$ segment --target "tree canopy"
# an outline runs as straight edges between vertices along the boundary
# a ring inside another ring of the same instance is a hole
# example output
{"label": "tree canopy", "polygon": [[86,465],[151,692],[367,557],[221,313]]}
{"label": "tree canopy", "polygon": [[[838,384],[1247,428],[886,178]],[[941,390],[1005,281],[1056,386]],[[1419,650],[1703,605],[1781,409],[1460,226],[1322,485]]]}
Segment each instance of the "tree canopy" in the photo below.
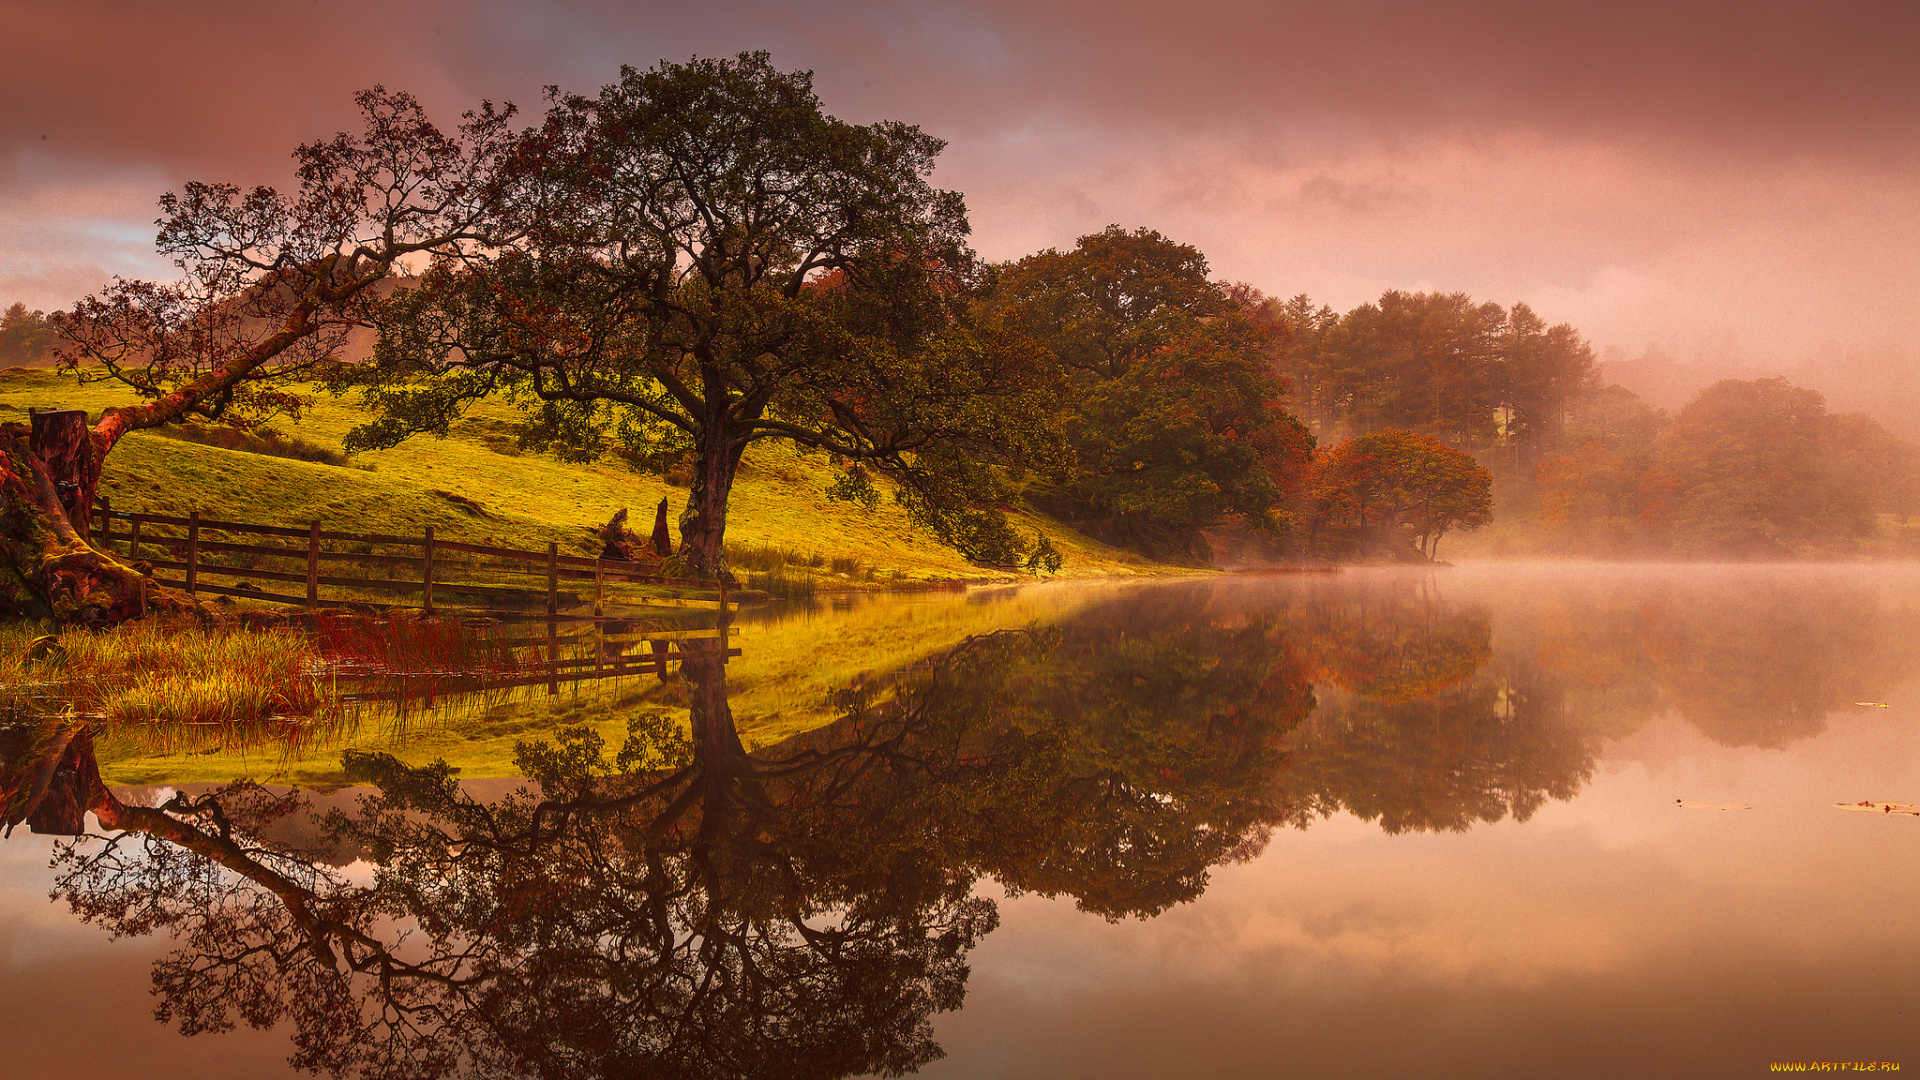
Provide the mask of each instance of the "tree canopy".
{"label": "tree canopy", "polygon": [[[477,243],[497,240],[501,190],[495,183],[513,110],[484,105],[449,136],[433,126],[413,97],[377,87],[356,96],[365,129],[296,149],[296,191],[196,182],[161,197],[158,247],[181,271],[173,282],[119,280],[57,319],[64,367],[83,378],[119,381],[146,401],[108,410],[90,429],[78,412],[0,430],[0,610],[94,623],[124,620],[139,610],[137,574],[86,542],[91,509],[104,460],[125,433],[191,418],[247,423],[303,406],[288,384],[313,377],[352,330],[369,325],[380,293],[409,257],[459,258]],[[185,597],[155,592],[161,606],[185,605]]]}
{"label": "tree canopy", "polygon": [[[779,72],[763,53],[628,69],[595,97],[555,94],[543,124],[518,138],[508,174],[516,197],[511,239],[476,258],[437,267],[387,308],[373,365],[343,373],[339,386],[359,385],[378,418],[348,437],[353,447],[389,446],[417,432],[441,433],[473,401],[504,392],[533,413],[529,442],[589,458],[617,440],[654,465],[691,457],[691,493],[681,521],[683,555],[696,573],[723,572],[726,502],[743,452],[755,441],[779,438],[884,472],[914,516],[975,560],[1010,564],[1031,553],[998,508],[1005,495],[993,466],[1017,464],[1052,444],[1042,417],[1057,388],[1049,360],[1017,336],[977,325],[966,317],[975,271],[962,198],[927,182],[942,141],[900,122],[851,125],[825,114],[808,72]],[[854,500],[876,497],[866,470],[852,469],[835,490]]]}
{"label": "tree canopy", "polygon": [[1199,250],[1144,227],[1129,231],[1115,224],[1100,232],[1082,236],[1070,252],[1047,249],[1001,268],[991,304],[1007,323],[1048,346],[1069,368],[1107,381],[1122,378],[1135,362],[1193,334],[1201,320],[1226,315],[1233,307],[1225,292],[1210,279],[1207,260]]}
{"label": "tree canopy", "polygon": [[1275,376],[1268,355],[1285,326],[1254,317],[1259,308],[1233,289],[1209,279],[1206,260],[1198,250],[1144,228],[1131,231],[1115,226],[1083,237],[1069,253],[1050,249],[1000,268],[994,290],[983,306],[990,320],[1039,342],[1069,370],[1074,392],[1058,409],[1069,451],[1045,471],[1046,486],[1037,494],[1043,505],[1102,538],[1162,556],[1208,557],[1201,531],[1232,520],[1262,531],[1285,531],[1283,506],[1304,479],[1314,440],[1284,406],[1285,382]]}
{"label": "tree canopy", "polygon": [[1301,295],[1284,302],[1270,301],[1275,316],[1286,319],[1293,337],[1280,354],[1277,367],[1293,382],[1303,417],[1323,440],[1396,428],[1431,435],[1470,453],[1500,449],[1527,466],[1560,445],[1566,408],[1592,382],[1593,350],[1569,324],[1548,325],[1528,306],[1476,302],[1465,294],[1390,292],[1341,316]]}
{"label": "tree canopy", "polygon": [[1492,521],[1491,476],[1469,455],[1449,447],[1429,436],[1398,430],[1389,430],[1351,439],[1326,454],[1316,467],[1313,491],[1316,530],[1352,528],[1352,537],[1363,546],[1389,549],[1409,538],[1422,556],[1433,559],[1441,536],[1455,528],[1474,529]]}

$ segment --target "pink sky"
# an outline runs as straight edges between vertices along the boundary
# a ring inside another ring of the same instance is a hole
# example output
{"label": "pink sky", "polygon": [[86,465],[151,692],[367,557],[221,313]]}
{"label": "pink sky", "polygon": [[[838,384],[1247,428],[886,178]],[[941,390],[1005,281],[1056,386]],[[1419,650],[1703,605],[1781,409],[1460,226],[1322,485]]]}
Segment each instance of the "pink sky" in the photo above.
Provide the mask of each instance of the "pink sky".
{"label": "pink sky", "polygon": [[766,48],[781,68],[812,68],[828,110],[848,120],[905,119],[949,140],[937,181],[967,194],[979,250],[1010,259],[1112,224],[1149,226],[1207,251],[1217,275],[1350,308],[1389,288],[1459,290],[1577,324],[1599,348],[1735,351],[1758,365],[1789,362],[1830,342],[1870,355],[1915,354],[1920,299],[1920,9],[1906,2],[1816,4],[1656,2],[1574,5],[1498,0],[1443,4],[917,2],[913,3],[451,3],[357,0],[136,4],[0,0],[0,301],[61,308],[113,275],[163,275],[151,248],[156,196],[188,179],[288,184],[291,147],[353,124],[350,92],[377,82],[419,94],[447,124],[483,97],[537,109],[543,84],[587,92],[616,77],[618,66]]}

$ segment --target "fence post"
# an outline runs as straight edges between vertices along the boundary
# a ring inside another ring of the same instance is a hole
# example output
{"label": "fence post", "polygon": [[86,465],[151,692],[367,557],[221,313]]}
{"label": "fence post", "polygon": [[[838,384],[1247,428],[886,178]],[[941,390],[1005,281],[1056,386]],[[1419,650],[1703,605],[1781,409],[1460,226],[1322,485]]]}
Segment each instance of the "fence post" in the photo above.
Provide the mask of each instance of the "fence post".
{"label": "fence post", "polygon": [[100,499],[101,513],[101,527],[100,546],[103,551],[111,552],[112,532],[112,512],[110,499],[102,495]]}
{"label": "fence post", "polygon": [[602,560],[596,556],[594,567],[594,614],[597,619],[603,615],[603,579]]}
{"label": "fence post", "polygon": [[548,547],[547,564],[548,589],[547,598],[547,614],[551,616],[557,613],[558,552],[557,547],[557,542],[550,542]]}
{"label": "fence post", "polygon": [[424,613],[429,615],[433,613],[434,557],[434,526],[426,525],[424,537]]}
{"label": "fence post", "polygon": [[195,509],[190,512],[188,540],[188,552],[186,574],[186,590],[190,595],[197,592],[198,537],[200,526],[200,512]]}
{"label": "fence post", "polygon": [[548,683],[548,696],[558,695],[558,664],[557,654],[558,646],[557,621],[549,619],[547,623]]}
{"label": "fence post", "polygon": [[134,517],[132,521],[130,539],[129,564],[138,560],[138,550],[141,540],[141,522],[138,517]]}
{"label": "fence post", "polygon": [[307,557],[306,597],[308,610],[312,610],[317,607],[318,569],[318,559],[320,539],[320,521],[316,520],[310,523],[309,538]]}

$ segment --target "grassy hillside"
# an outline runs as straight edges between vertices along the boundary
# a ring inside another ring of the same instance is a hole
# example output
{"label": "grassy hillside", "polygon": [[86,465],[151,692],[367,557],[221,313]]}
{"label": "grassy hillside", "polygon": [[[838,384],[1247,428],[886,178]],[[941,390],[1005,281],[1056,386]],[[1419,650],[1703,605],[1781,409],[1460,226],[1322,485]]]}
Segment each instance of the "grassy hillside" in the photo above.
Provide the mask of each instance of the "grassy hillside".
{"label": "grassy hillside", "polygon": [[[112,453],[100,488],[119,510],[173,513],[196,509],[213,518],[268,523],[300,523],[319,518],[331,528],[413,534],[431,523],[443,538],[536,549],[555,539],[570,553],[597,554],[593,530],[623,506],[643,533],[660,498],[668,497],[677,516],[686,492],[609,459],[586,467],[512,449],[510,410],[485,408],[461,423],[448,439],[418,438],[394,450],[363,454],[340,466],[228,450],[149,433],[132,434]],[[373,717],[345,730],[310,732],[296,744],[240,740],[217,729],[187,732],[129,728],[106,735],[100,745],[103,772],[115,783],[222,781],[241,775],[314,785],[336,782],[341,749],[376,745],[418,762],[444,757],[469,776],[511,776],[514,743],[561,722],[588,722],[616,740],[630,718],[645,709],[685,716],[678,686],[649,676],[566,688],[551,698],[540,688],[487,702],[468,700],[403,721]],[[975,634],[1049,618],[1089,600],[1103,590],[1032,588],[969,594],[943,593],[835,600],[832,614],[786,613],[781,604],[745,614],[737,641],[744,653],[730,668],[733,709],[748,743],[767,743],[833,719],[824,700],[830,690],[900,669]],[[911,524],[897,507],[884,503],[872,512],[824,498],[831,476],[824,460],[777,446],[750,453],[733,494],[729,547],[772,547],[822,562],[856,560],[860,567],[845,586],[922,586],[955,581],[1033,581],[1029,577],[976,567]],[[92,412],[133,400],[124,390],[105,384],[80,385],[51,371],[0,371],[0,419],[25,419],[28,408],[82,408]],[[1060,578],[1135,578],[1185,572],[1097,543],[1039,515],[1021,514],[1017,527],[1048,536],[1065,557]],[[286,434],[335,452],[358,416],[349,403],[318,395],[311,415],[280,428]]]}
{"label": "grassy hillside", "polygon": [[[645,533],[658,500],[668,497],[676,519],[687,494],[656,477],[639,475],[612,458],[590,465],[565,464],[548,455],[517,453],[509,436],[515,414],[503,407],[483,407],[464,419],[448,438],[419,437],[395,449],[359,455],[344,467],[223,449],[142,432],[128,436],[110,457],[100,491],[120,510],[183,514],[194,507],[211,517],[261,523],[300,523],[319,518],[330,528],[410,534],[432,524],[444,538],[530,549],[557,540],[566,553],[598,554],[592,530],[625,506],[635,529]],[[967,580],[1014,580],[1018,575],[977,567],[915,526],[890,502],[870,512],[824,497],[831,478],[825,459],[782,446],[761,446],[749,453],[733,492],[728,530],[729,547],[773,547],[798,555],[857,560],[866,571],[854,576],[884,585]],[[117,384],[82,384],[44,369],[0,371],[0,419],[24,418],[29,408],[79,408],[94,412],[135,399]],[[1020,514],[1016,524],[1023,532],[1044,534],[1064,553],[1063,577],[1126,576],[1166,572],[1171,569],[1099,543],[1038,515]],[[361,419],[351,402],[316,394],[313,411],[296,424],[280,424],[284,433],[336,452],[346,431]]]}

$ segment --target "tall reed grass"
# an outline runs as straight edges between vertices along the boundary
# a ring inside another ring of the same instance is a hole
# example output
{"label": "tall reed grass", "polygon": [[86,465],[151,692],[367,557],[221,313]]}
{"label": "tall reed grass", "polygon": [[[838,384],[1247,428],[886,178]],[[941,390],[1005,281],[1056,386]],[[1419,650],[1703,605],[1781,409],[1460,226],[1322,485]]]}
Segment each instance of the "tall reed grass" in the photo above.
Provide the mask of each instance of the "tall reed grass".
{"label": "tall reed grass", "polygon": [[0,711],[20,719],[65,712],[111,725],[143,728],[153,750],[164,752],[203,748],[252,749],[275,744],[287,750],[338,730],[349,719],[332,689],[321,676],[311,642],[289,629],[207,629],[192,623],[153,620],[131,623],[111,631],[65,630],[34,622],[0,625]]}
{"label": "tall reed grass", "polygon": [[375,716],[405,724],[423,715],[490,708],[515,697],[544,695],[564,681],[577,696],[579,679],[623,678],[650,647],[633,636],[665,628],[650,621],[615,624],[612,637],[546,633],[542,624],[468,624],[391,616],[384,619],[320,615],[304,629],[204,628],[194,623],[157,620],[135,622],[98,633],[27,622],[0,626],[0,723],[66,714],[145,732],[150,749],[163,753],[246,750],[275,746],[293,753]]}
{"label": "tall reed grass", "polygon": [[745,587],[765,592],[771,597],[791,599],[810,599],[840,579],[856,582],[875,580],[875,570],[857,557],[824,554],[762,544],[729,546],[726,551],[728,565],[742,576]]}

